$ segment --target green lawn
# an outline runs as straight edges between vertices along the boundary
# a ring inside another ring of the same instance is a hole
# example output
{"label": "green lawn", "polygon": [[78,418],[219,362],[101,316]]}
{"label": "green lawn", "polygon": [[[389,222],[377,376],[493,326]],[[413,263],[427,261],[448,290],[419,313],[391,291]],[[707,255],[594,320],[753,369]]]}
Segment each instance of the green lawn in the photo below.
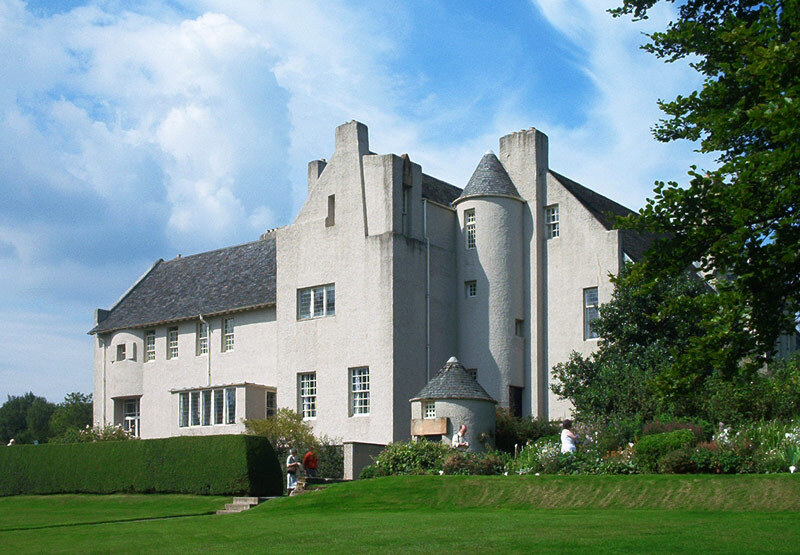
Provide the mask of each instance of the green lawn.
{"label": "green lawn", "polygon": [[[655,552],[698,551],[731,552],[797,552],[800,539],[800,477],[779,475],[775,476],[487,477],[402,477],[341,484],[300,496],[267,501],[258,507],[237,515],[207,515],[147,521],[81,525],[106,512],[133,518],[170,514],[188,514],[193,507],[198,513],[221,506],[226,500],[178,496],[66,496],[0,498],[0,543],[4,552],[61,551],[185,552],[189,550],[303,552],[421,552],[596,551]],[[50,518],[57,527],[9,531],[23,521],[41,524]]]}

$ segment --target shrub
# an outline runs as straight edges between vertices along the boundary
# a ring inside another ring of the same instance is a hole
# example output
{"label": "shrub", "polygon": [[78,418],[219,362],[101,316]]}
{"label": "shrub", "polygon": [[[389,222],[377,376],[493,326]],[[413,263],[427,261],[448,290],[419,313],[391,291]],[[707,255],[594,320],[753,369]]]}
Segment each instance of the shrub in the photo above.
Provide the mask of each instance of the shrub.
{"label": "shrub", "polygon": [[379,466],[375,465],[369,465],[364,467],[361,471],[359,475],[359,479],[369,479],[377,477],[384,476],[380,471]]}
{"label": "shrub", "polygon": [[695,423],[679,421],[669,421],[653,420],[643,426],[641,436],[645,436],[660,433],[666,433],[682,429],[688,429],[694,434],[696,442],[705,441],[711,435],[706,432],[706,428],[710,429],[710,425],[703,425]]}
{"label": "shrub", "polygon": [[321,443],[316,447],[319,461],[318,470],[318,476],[322,478],[330,478],[341,479],[344,474],[344,455],[342,445],[331,443],[325,438],[319,442]]}
{"label": "shrub", "polygon": [[635,455],[636,463],[642,471],[651,472],[655,472],[658,468],[659,460],[670,452],[691,447],[696,444],[695,436],[690,429],[680,429],[671,432],[654,434],[642,437],[635,445]]}
{"label": "shrub", "polygon": [[492,475],[502,473],[505,466],[504,462],[500,455],[496,453],[489,453],[479,454],[459,451],[455,451],[445,457],[442,469],[444,474],[453,475],[457,474],[466,475]]}
{"label": "shrub", "polygon": [[498,408],[496,414],[495,443],[497,449],[509,453],[513,453],[515,444],[520,447],[536,441],[543,437],[559,433],[559,425],[543,419],[523,418],[517,418],[504,409]]}
{"label": "shrub", "polygon": [[679,449],[668,453],[661,457],[658,462],[658,472],[668,474],[684,474],[696,472],[697,467],[692,459],[693,451],[689,449]]}
{"label": "shrub", "polygon": [[733,474],[741,471],[742,467],[742,462],[741,457],[728,447],[719,445],[714,442],[699,444],[690,457],[696,472],[702,473]]}
{"label": "shrub", "polygon": [[94,443],[102,441],[121,441],[138,439],[127,431],[123,429],[121,425],[112,426],[108,425],[101,427],[90,427],[80,428],[72,427],[65,430],[62,436],[57,438],[51,439],[51,443]]}
{"label": "shrub", "polygon": [[375,459],[376,464],[383,475],[420,474],[436,472],[442,469],[445,457],[452,453],[451,448],[443,443],[430,441],[420,441],[416,442],[398,442],[389,444]]}
{"label": "shrub", "polygon": [[91,443],[51,444],[0,449],[0,495],[22,494],[150,492],[220,495],[248,494],[261,496],[280,495],[283,491],[283,477],[273,449],[266,438],[241,435],[186,437],[133,441],[110,441]]}

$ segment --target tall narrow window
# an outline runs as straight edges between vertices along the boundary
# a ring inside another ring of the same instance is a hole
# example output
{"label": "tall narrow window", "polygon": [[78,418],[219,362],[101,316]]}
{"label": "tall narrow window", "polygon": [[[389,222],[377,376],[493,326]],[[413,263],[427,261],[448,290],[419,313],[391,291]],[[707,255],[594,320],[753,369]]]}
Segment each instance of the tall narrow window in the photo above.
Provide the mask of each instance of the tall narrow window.
{"label": "tall narrow window", "polygon": [[212,390],[204,390],[202,393],[202,425],[207,426],[211,425],[212,421]]}
{"label": "tall narrow window", "polygon": [[329,284],[327,285],[297,290],[297,318],[299,320],[332,316],[335,314],[335,284]]}
{"label": "tall narrow window", "polygon": [[145,334],[145,362],[154,361],[155,359],[155,330],[148,330]]}
{"label": "tall narrow window", "polygon": [[475,280],[465,281],[465,297],[469,298],[477,296],[477,283]]}
{"label": "tall narrow window", "polygon": [[584,338],[585,340],[598,338],[599,336],[594,327],[594,321],[599,317],[598,308],[598,291],[597,287],[584,289]]}
{"label": "tall narrow window", "polygon": [[124,401],[123,414],[123,429],[131,435],[135,437],[140,437],[140,408],[139,399],[128,399]]}
{"label": "tall narrow window", "polygon": [[266,391],[266,407],[265,414],[266,418],[274,417],[277,412],[277,395],[275,391]]}
{"label": "tall narrow window", "polygon": [[208,323],[198,322],[196,335],[197,339],[196,344],[196,354],[199,355],[208,354]]}
{"label": "tall narrow window", "polygon": [[300,412],[304,418],[315,418],[317,415],[317,394],[316,373],[299,374],[299,390]]}
{"label": "tall narrow window", "polygon": [[545,208],[545,217],[546,235],[548,239],[556,238],[559,237],[559,210],[558,203]]}
{"label": "tall narrow window", "polygon": [[226,402],[226,424],[231,424],[235,423],[236,411],[236,388],[225,388]]}
{"label": "tall narrow window", "polygon": [[350,383],[351,415],[368,415],[370,412],[370,390],[369,367],[363,367],[361,368],[354,368],[350,369]]}
{"label": "tall narrow window", "polygon": [[179,427],[187,427],[189,424],[189,392],[185,392],[179,394]]}
{"label": "tall narrow window", "polygon": [[435,401],[431,400],[426,400],[428,401],[424,401],[424,409],[423,411],[425,419],[431,419],[436,417]]}
{"label": "tall narrow window", "polygon": [[214,401],[214,424],[217,425],[223,424],[224,418],[224,390],[220,389],[215,389],[213,393]]}
{"label": "tall narrow window", "polygon": [[329,195],[327,205],[327,216],[325,222],[326,227],[330,227],[335,225],[335,195]]}
{"label": "tall narrow window", "polygon": [[123,342],[122,344],[118,344],[116,350],[117,350],[116,355],[116,361],[121,361],[125,360],[126,356],[126,346]]}
{"label": "tall narrow window", "polygon": [[510,414],[518,418],[522,418],[522,398],[523,388],[514,386],[509,386],[509,410]]}
{"label": "tall narrow window", "polygon": [[515,322],[515,335],[518,337],[524,337],[524,320],[520,319],[516,319]]}
{"label": "tall narrow window", "polygon": [[168,341],[167,358],[169,359],[178,358],[178,327],[171,327],[168,331]]}
{"label": "tall narrow window", "polygon": [[192,391],[190,394],[190,425],[195,426],[200,425],[200,416],[201,412],[200,401],[200,391]]}
{"label": "tall narrow window", "polygon": [[406,235],[410,235],[410,213],[411,193],[412,187],[404,186],[402,190],[402,233]]}
{"label": "tall narrow window", "polygon": [[472,249],[476,248],[476,224],[475,209],[470,209],[465,211],[466,249]]}
{"label": "tall narrow window", "polygon": [[223,351],[230,351],[234,350],[234,317],[224,318],[223,329]]}

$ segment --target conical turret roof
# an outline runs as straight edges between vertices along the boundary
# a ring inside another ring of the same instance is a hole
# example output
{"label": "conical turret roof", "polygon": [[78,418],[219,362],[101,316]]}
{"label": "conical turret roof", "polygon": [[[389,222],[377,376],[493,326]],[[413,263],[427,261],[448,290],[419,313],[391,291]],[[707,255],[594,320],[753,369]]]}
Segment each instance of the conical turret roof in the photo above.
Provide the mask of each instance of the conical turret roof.
{"label": "conical turret roof", "polygon": [[451,357],[443,367],[410,402],[425,399],[461,399],[482,400],[497,403],[483,388],[455,357]]}
{"label": "conical turret roof", "polygon": [[482,158],[460,196],[455,200],[454,204],[468,197],[485,196],[504,196],[522,199],[520,195],[502,164],[493,152],[489,151]]}

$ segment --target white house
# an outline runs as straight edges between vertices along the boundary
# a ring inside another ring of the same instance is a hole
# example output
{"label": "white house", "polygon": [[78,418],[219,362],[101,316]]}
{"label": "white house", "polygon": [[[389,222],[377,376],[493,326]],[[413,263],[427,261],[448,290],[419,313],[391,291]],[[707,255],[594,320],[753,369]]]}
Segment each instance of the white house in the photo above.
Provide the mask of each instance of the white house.
{"label": "white house", "polygon": [[486,153],[463,190],[428,175],[406,156],[370,152],[366,125],[352,121],[337,128],[333,157],[309,163],[307,200],[292,225],[269,231],[256,241],[196,255],[158,261],[108,310],[97,309],[94,329],[94,422],[123,425],[144,438],[242,432],[244,418],[262,418],[279,406],[299,410],[319,434],[364,444],[382,444],[410,437],[410,400],[453,354],[494,400],[518,414],[557,418],[566,415],[570,407],[549,391],[550,368],[575,350],[588,355],[598,342],[591,325],[599,305],[612,297],[608,274],[617,274],[626,259],[638,260],[649,243],[647,237],[612,229],[609,214],[630,214],[630,210],[549,169],[547,136],[532,128],[501,137],[498,155]]}

